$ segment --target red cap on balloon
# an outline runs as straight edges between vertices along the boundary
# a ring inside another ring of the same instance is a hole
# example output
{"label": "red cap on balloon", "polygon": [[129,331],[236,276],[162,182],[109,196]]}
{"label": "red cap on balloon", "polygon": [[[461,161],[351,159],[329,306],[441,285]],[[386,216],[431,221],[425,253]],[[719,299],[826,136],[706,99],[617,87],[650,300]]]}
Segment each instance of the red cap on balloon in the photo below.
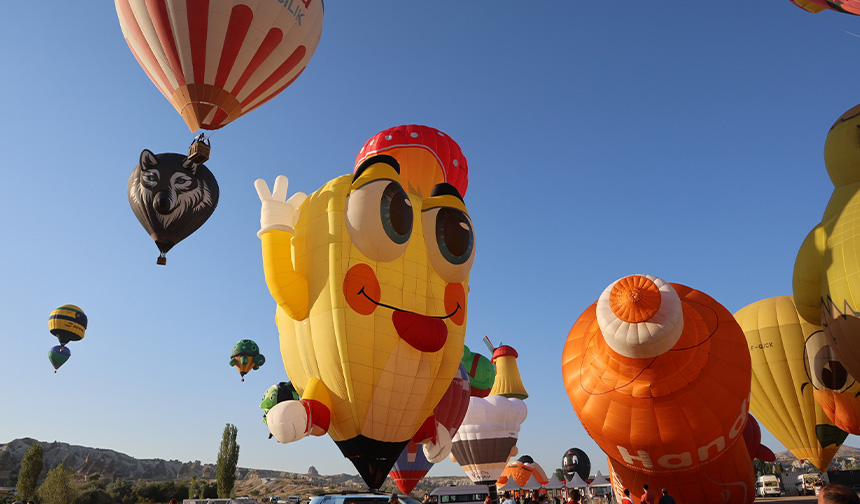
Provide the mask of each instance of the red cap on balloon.
{"label": "red cap on balloon", "polygon": [[431,127],[419,125],[401,125],[384,130],[370,138],[361,149],[356,158],[355,167],[359,166],[363,161],[377,154],[385,154],[394,157],[401,166],[401,178],[407,191],[425,198],[429,196],[434,185],[445,181],[455,187],[461,196],[465,196],[468,185],[468,165],[459,145],[445,133]]}

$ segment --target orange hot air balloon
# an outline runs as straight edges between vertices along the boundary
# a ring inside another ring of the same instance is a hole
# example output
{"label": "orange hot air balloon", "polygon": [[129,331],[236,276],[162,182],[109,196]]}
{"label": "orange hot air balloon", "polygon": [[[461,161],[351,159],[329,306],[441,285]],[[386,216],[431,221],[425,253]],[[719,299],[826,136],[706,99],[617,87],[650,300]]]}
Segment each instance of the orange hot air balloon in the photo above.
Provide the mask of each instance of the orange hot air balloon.
{"label": "orange hot air balloon", "polygon": [[750,357],[743,331],[728,310],[704,293],[679,284],[671,284],[651,275],[632,275],[616,281],[579,317],[568,335],[562,358],[564,383],[575,412],[588,433],[610,458],[614,487],[639,488],[646,482],[653,488],[671,488],[673,497],[684,503],[751,502],[754,498],[754,471],[743,437],[748,412],[751,375]]}
{"label": "orange hot air balloon", "polygon": [[291,0],[259,2],[251,0],[115,0],[115,5],[124,37],[135,57],[150,79],[181,115],[192,131],[218,129],[270,100],[287,87],[300,75],[311,59],[320,39],[324,9],[322,0]]}
{"label": "orange hot air balloon", "polygon": [[400,165],[400,174],[405,191],[427,198],[435,185],[442,182],[447,182],[456,188],[461,196],[465,196],[468,185],[468,165],[459,145],[446,134],[434,128],[420,125],[401,125],[384,130],[369,138],[357,155],[355,165],[356,169],[367,159],[375,155],[384,154],[394,157]]}
{"label": "orange hot air balloon", "polygon": [[509,462],[496,482],[497,486],[502,486],[507,482],[509,478],[513,478],[520,487],[524,487],[532,477],[543,486],[547,484],[549,480],[543,468],[528,455],[522,455],[519,459]]}

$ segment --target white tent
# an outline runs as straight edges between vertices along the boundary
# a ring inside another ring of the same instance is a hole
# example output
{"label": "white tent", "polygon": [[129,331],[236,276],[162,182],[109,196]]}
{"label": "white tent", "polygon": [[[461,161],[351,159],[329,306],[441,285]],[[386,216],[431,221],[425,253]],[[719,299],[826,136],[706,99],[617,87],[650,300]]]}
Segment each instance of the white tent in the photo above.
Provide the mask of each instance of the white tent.
{"label": "white tent", "polygon": [[591,486],[606,486],[611,485],[610,481],[598,471],[594,479],[590,485]]}
{"label": "white tent", "polygon": [[500,487],[497,484],[497,488],[499,492],[518,490],[522,489],[513,477],[509,477],[504,485]]}
{"label": "white tent", "polygon": [[544,486],[548,489],[560,489],[564,487],[564,485],[559,479],[554,472],[549,481]]}
{"label": "white tent", "polygon": [[573,478],[569,481],[567,486],[570,487],[586,487],[587,483],[580,475],[575,473]]}
{"label": "white tent", "polygon": [[532,490],[539,489],[543,486],[538,482],[534,476],[532,474],[526,484],[522,486],[522,489]]}

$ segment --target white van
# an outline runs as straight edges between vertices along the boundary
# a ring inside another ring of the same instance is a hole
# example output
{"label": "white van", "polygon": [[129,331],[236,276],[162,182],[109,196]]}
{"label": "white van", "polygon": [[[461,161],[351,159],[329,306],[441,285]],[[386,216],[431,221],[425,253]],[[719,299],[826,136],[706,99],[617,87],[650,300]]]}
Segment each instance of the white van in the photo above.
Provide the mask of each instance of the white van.
{"label": "white van", "polygon": [[779,479],[774,475],[761,475],[756,481],[756,495],[759,497],[776,496],[780,496],[782,492],[781,491]]}
{"label": "white van", "polygon": [[488,485],[460,485],[456,486],[439,487],[430,493],[431,497],[435,497],[437,504],[483,504],[484,499],[488,496],[490,491]]}

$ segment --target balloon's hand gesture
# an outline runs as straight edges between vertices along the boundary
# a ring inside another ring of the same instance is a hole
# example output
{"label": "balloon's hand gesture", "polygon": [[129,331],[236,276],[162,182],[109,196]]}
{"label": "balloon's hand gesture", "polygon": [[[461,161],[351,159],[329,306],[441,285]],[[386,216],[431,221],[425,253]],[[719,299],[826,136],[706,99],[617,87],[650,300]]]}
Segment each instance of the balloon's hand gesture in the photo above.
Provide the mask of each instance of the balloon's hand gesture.
{"label": "balloon's hand gesture", "polygon": [[296,193],[288,199],[286,197],[288,189],[288,180],[286,176],[280,174],[276,179],[271,193],[264,179],[257,179],[254,184],[261,202],[261,226],[258,236],[267,231],[274,230],[281,230],[293,233],[300,214],[300,206],[307,196],[301,192]]}

